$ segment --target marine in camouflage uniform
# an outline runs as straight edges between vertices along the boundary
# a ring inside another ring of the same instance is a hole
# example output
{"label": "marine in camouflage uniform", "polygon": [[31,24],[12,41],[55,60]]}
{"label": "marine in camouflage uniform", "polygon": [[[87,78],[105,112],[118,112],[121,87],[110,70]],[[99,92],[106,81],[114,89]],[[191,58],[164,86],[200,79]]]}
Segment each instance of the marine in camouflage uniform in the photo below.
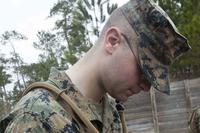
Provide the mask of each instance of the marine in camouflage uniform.
{"label": "marine in camouflage uniform", "polygon": [[[80,122],[79,117],[74,114],[71,108],[67,106],[67,104],[60,100],[56,101],[54,96],[46,90],[38,88],[38,89],[31,91],[20,100],[12,111],[1,123],[1,131],[3,126],[7,126],[5,133],[67,133],[83,133],[88,131],[84,124]],[[59,71],[52,67],[48,82],[55,85],[61,89],[67,89],[67,93],[69,97],[73,100],[82,111],[85,115],[99,131],[103,133],[107,132],[110,133],[121,133],[122,129],[120,120],[119,115],[115,107],[115,101],[114,101],[106,95],[102,99],[102,100],[98,105],[83,97],[83,96],[75,86],[71,82],[65,72]]]}
{"label": "marine in camouflage uniform", "polygon": [[178,30],[170,18],[157,4],[150,0],[132,0],[131,2],[124,5],[121,9],[124,15],[136,33],[139,37],[139,43],[137,47],[139,56],[139,64],[145,76],[154,88],[161,92],[166,94],[170,94],[169,77],[169,65],[171,64],[179,57],[189,50],[190,48],[185,37],[178,32]]}
{"label": "marine in camouflage uniform", "polygon": [[[180,34],[167,14],[157,5],[150,0],[132,0],[112,13],[119,12],[116,16],[116,20],[119,15],[124,17],[128,23],[127,25],[123,25],[122,27],[129,25],[131,30],[133,29],[135,34],[119,34],[119,30],[116,28],[108,27],[106,34],[110,35],[107,40],[110,43],[104,48],[108,51],[103,51],[109,59],[112,59],[112,63],[108,65],[114,67],[104,71],[103,70],[105,78],[109,77],[109,80],[115,89],[122,84],[124,85],[121,89],[127,89],[122,92],[113,94],[117,90],[112,90],[109,94],[115,98],[122,98],[119,96],[127,96],[138,93],[142,90],[149,90],[149,83],[156,89],[161,92],[168,94],[170,93],[169,82],[169,65],[181,55],[190,49],[190,48],[185,37]],[[62,100],[56,101],[54,97],[47,91],[39,88],[30,92],[21,99],[9,115],[0,123],[1,132],[4,128],[6,133],[25,132],[64,132],[75,133],[82,132],[80,133],[88,132],[87,129],[76,114]],[[98,130],[103,133],[122,133],[122,125],[117,111],[115,107],[115,102],[105,94],[101,99],[99,103],[95,104],[82,95],[82,93],[76,88],[77,84],[73,85],[68,76],[64,72],[60,72],[56,69],[52,69],[48,82],[56,86],[60,89],[67,89],[67,94],[77,105]],[[133,62],[132,58],[122,58],[122,52],[114,53],[120,48],[122,41],[117,43],[113,41],[122,40],[120,35],[124,37],[135,58]],[[126,67],[132,66],[135,69],[124,69],[126,68],[118,69],[124,66],[122,59],[126,61]],[[133,82],[130,80],[138,80],[135,83],[135,88],[131,88],[128,82]],[[131,36],[137,36],[138,40],[137,42],[130,41]],[[119,21],[126,22],[121,19],[113,21],[112,26]],[[121,59],[119,62],[116,58],[112,57],[112,54],[119,55],[117,59]],[[134,75],[127,70],[133,71],[137,71],[136,75]],[[121,83],[116,86],[116,81],[120,81]],[[140,83],[147,86],[136,86]],[[137,87],[141,90],[134,92]],[[114,72],[108,70],[115,68]],[[128,76],[135,79],[127,79]],[[118,68],[115,67],[119,65],[123,65]],[[103,84],[108,86],[109,82],[105,82],[108,84]],[[126,77],[124,73],[128,73]],[[139,67],[142,72],[140,73]],[[110,77],[110,75],[116,75]],[[126,82],[126,84],[122,82],[122,81]],[[135,51],[137,51],[137,56]],[[144,77],[144,79],[139,79]]]}

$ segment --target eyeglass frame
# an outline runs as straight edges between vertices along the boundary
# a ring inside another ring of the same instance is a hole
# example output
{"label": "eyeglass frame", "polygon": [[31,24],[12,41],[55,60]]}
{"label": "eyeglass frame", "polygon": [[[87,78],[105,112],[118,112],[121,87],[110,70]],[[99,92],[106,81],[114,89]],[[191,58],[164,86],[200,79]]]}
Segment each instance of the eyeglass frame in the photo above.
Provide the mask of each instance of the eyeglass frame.
{"label": "eyeglass frame", "polygon": [[145,76],[140,66],[139,60],[138,59],[133,50],[131,46],[131,44],[127,37],[124,33],[121,33],[121,34],[124,38],[127,43],[129,48],[134,56],[136,60],[138,68],[141,74],[140,80],[144,81],[145,79],[148,83],[149,85],[150,83]]}

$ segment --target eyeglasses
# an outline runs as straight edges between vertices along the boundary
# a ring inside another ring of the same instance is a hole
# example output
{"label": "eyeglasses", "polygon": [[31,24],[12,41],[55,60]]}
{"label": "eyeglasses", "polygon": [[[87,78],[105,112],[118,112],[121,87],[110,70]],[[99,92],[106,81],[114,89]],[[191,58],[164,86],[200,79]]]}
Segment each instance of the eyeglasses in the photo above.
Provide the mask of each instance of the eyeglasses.
{"label": "eyeglasses", "polygon": [[148,82],[146,83],[150,84],[148,80],[146,78],[142,70],[141,69],[139,61],[132,48],[131,45],[130,41],[128,39],[125,34],[121,33],[121,34],[124,38],[128,45],[128,47],[129,47],[137,62],[138,69],[140,72],[140,80],[143,81]]}
{"label": "eyeglasses", "polygon": [[140,68],[140,64],[137,57],[134,52],[131,46],[131,44],[129,40],[128,39],[125,34],[121,33],[121,34],[124,38],[128,45],[128,46],[130,49],[136,60],[139,68]]}
{"label": "eyeglasses", "polygon": [[138,58],[137,60],[137,58],[132,48],[131,49],[131,44],[129,40],[128,39],[125,34],[121,33],[121,34],[124,38],[128,45],[128,46],[130,49],[132,53],[136,59],[139,66]]}

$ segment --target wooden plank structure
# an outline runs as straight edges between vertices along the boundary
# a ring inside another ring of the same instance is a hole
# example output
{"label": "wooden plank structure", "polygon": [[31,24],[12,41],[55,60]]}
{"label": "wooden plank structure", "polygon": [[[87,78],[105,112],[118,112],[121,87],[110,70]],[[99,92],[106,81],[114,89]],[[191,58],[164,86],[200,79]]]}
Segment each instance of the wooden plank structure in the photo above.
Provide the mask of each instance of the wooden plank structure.
{"label": "wooden plank structure", "polygon": [[188,80],[181,81],[170,83],[171,91],[171,95],[169,96],[156,91],[152,88],[150,92],[142,92],[139,94],[131,97],[125,104],[126,109],[125,114],[129,133],[188,133],[187,129],[188,125],[188,121],[192,108],[197,107],[195,106],[200,106],[200,78],[196,79]]}

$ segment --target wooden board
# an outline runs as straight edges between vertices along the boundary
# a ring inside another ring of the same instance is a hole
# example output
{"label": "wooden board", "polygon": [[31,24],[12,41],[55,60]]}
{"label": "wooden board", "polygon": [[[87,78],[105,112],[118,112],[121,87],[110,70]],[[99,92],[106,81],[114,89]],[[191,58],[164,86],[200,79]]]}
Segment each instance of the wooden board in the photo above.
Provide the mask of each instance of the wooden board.
{"label": "wooden board", "polygon": [[170,84],[171,90],[171,95],[169,96],[166,95],[156,91],[152,94],[151,93],[143,92],[135,96],[130,97],[128,101],[125,104],[126,109],[125,114],[126,119],[129,132],[130,133],[188,133],[187,126],[188,128],[188,119],[190,114],[193,107],[200,106],[200,78],[197,79],[187,80],[182,81],[174,82]]}

